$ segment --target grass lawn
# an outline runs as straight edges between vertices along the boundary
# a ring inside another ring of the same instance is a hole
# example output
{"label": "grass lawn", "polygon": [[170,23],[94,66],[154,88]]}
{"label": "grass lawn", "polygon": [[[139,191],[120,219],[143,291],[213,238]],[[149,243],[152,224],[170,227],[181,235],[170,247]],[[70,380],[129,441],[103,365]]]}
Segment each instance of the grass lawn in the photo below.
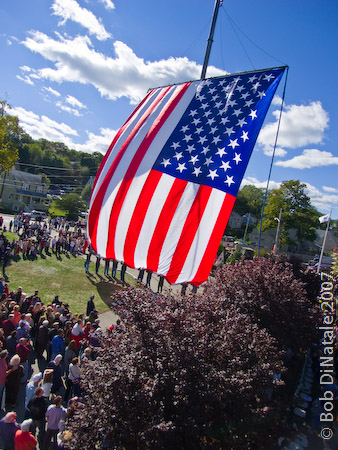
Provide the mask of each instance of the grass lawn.
{"label": "grass lawn", "polygon": [[[54,299],[55,295],[59,295],[60,300],[65,303],[69,303],[71,311],[79,313],[85,313],[87,302],[91,294],[95,295],[95,305],[100,313],[109,310],[110,300],[110,296],[115,290],[123,288],[120,280],[109,279],[103,276],[104,267],[101,265],[98,276],[95,273],[95,258],[93,257],[89,268],[90,272],[87,276],[84,269],[84,258],[80,256],[75,257],[62,254],[59,260],[55,255],[51,253],[51,256],[44,255],[36,260],[23,260],[22,257],[16,262],[13,258],[6,269],[6,280],[10,290],[16,291],[18,286],[22,286],[24,292],[28,295],[34,294],[35,289],[39,289],[39,295],[44,303],[48,303]],[[128,284],[135,285],[135,280],[127,274],[125,279]]]}

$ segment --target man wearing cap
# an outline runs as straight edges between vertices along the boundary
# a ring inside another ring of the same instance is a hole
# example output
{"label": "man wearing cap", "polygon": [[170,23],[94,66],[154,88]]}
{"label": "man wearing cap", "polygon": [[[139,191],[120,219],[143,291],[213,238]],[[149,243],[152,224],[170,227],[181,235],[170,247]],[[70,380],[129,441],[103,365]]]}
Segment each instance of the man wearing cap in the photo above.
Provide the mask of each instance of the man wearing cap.
{"label": "man wearing cap", "polygon": [[13,411],[7,413],[4,418],[0,420],[0,436],[3,442],[3,450],[14,450],[15,448],[14,439],[16,432],[21,427],[17,424],[16,420],[17,414]]}
{"label": "man wearing cap", "polygon": [[31,434],[29,430],[32,423],[32,419],[27,419],[29,420],[24,420],[21,424],[21,429],[17,430],[15,434],[15,450],[32,450],[36,449],[37,441],[33,435]]}

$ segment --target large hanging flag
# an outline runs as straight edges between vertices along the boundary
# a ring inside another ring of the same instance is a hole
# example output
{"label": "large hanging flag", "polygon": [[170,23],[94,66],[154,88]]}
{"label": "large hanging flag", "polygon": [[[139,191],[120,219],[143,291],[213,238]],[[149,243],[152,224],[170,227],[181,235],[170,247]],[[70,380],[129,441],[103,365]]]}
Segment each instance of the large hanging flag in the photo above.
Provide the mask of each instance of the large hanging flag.
{"label": "large hanging flag", "polygon": [[213,263],[247,165],[267,111],[285,69],[281,67],[259,71],[230,75],[152,89],[129,117],[115,137],[99,168],[92,192],[87,231],[93,249],[104,258],[114,258],[134,268],[145,268],[162,275],[171,283],[191,282],[197,285],[208,278]]}

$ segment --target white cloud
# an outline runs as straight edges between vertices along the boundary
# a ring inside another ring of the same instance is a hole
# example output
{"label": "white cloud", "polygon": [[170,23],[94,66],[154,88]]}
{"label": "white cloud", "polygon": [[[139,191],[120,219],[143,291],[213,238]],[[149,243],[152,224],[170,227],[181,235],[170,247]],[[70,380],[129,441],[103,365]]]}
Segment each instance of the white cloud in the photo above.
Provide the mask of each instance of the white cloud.
{"label": "white cloud", "polygon": [[34,140],[42,139],[41,138],[56,142],[63,142],[68,148],[89,153],[98,152],[104,154],[108,148],[117,131],[112,129],[104,128],[99,129],[101,134],[97,135],[93,133],[87,132],[87,139],[85,143],[81,144],[76,143],[73,139],[77,137],[78,133],[73,129],[64,123],[60,123],[50,119],[44,115],[40,116],[30,111],[25,110],[24,108],[19,107],[17,108],[12,108],[7,111],[9,114],[19,117],[20,125]]}
{"label": "white cloud", "polygon": [[111,10],[115,9],[115,5],[114,4],[111,0],[99,0],[106,6],[104,7],[108,10]]}
{"label": "white cloud", "polygon": [[97,152],[105,154],[108,149],[110,144],[117,132],[117,131],[111,129],[105,128],[100,128],[100,135],[96,135],[93,133],[87,133],[88,137],[87,141],[83,144],[73,144],[72,148],[76,150],[85,152],[90,153]]}
{"label": "white cloud", "polygon": [[326,186],[322,186],[322,189],[327,192],[332,193],[337,193],[338,195],[338,189],[336,188]]}
{"label": "white cloud", "polygon": [[77,136],[77,132],[73,129],[64,123],[59,123],[50,119],[44,115],[40,116],[32,112],[20,107],[9,109],[7,113],[18,117],[20,122],[20,126],[34,139],[44,138],[50,141],[63,142],[67,145],[69,145],[65,142],[70,140],[69,136]]}
{"label": "white cloud", "polygon": [[[322,144],[324,137],[324,131],[328,128],[329,120],[328,114],[323,108],[320,102],[312,102],[308,105],[290,105],[285,107],[282,115],[278,139],[278,145],[283,148],[297,148],[312,144]],[[273,111],[276,122],[270,123],[263,127],[259,135],[257,142],[262,146],[264,151],[269,153],[274,145],[280,111]]]}
{"label": "white cloud", "polygon": [[308,183],[305,183],[307,187],[306,188],[306,193],[310,196],[312,205],[317,208],[320,212],[327,213],[338,204],[338,189],[336,194],[326,193],[320,190],[316,187]]}
{"label": "white cloud", "polygon": [[34,83],[31,78],[31,77],[28,76],[22,77],[18,75],[17,74],[16,78],[26,83],[26,84],[33,85],[34,85]]}
{"label": "white cloud", "polygon": [[32,70],[31,68],[25,65],[26,66],[21,66],[20,69],[22,72],[31,72]]}
{"label": "white cloud", "polygon": [[75,116],[78,117],[82,116],[83,114],[80,113],[77,109],[73,108],[70,107],[66,105],[61,102],[57,102],[56,105],[59,109],[70,114]]}
{"label": "white cloud", "polygon": [[333,156],[333,154],[329,152],[325,151],[321,151],[316,149],[305,149],[302,154],[285,161],[277,161],[276,165],[283,167],[285,167],[301,169],[317,167],[333,165],[338,165],[338,157]]}
{"label": "white cloud", "polygon": [[86,9],[81,7],[75,0],[55,0],[52,6],[53,14],[62,17],[62,19],[59,23],[59,25],[63,25],[68,21],[66,20],[71,20],[81,25],[88,30],[90,34],[95,36],[98,40],[105,40],[112,36],[106,31],[100,20],[98,20],[92,12]]}
{"label": "white cloud", "polygon": [[66,103],[67,103],[74,107],[81,109],[86,109],[86,105],[85,105],[77,99],[74,97],[70,95],[69,94],[66,98]]}
{"label": "white cloud", "polygon": [[[267,183],[267,181],[262,181],[264,182],[259,181],[257,178],[253,177],[246,177],[248,178],[243,178],[240,188],[241,188],[247,185],[252,185],[258,188],[261,188],[266,189]],[[280,182],[276,182],[272,180],[270,180],[269,185],[269,189],[277,189],[279,188],[281,184]]]}
{"label": "white cloud", "polygon": [[[115,58],[109,57],[94,50],[90,40],[87,36],[77,36],[74,40],[59,36],[59,40],[54,40],[43,33],[35,31],[30,33],[30,36],[22,43],[32,51],[38,53],[46,59],[54,63],[55,68],[43,68],[37,71],[37,77],[60,83],[65,82],[73,82],[93,85],[103,96],[113,100],[123,97],[129,98],[131,103],[137,103],[142,99],[149,88],[187,80],[200,79],[201,66],[187,58],[173,58],[152,62],[147,62],[136,56],[132,49],[122,42],[118,41],[114,42]],[[225,72],[211,66],[208,69],[208,75],[213,76],[224,74]]]}
{"label": "white cloud", "polygon": [[43,89],[53,95],[57,97],[59,97],[62,95],[59,92],[50,87],[44,87]]}

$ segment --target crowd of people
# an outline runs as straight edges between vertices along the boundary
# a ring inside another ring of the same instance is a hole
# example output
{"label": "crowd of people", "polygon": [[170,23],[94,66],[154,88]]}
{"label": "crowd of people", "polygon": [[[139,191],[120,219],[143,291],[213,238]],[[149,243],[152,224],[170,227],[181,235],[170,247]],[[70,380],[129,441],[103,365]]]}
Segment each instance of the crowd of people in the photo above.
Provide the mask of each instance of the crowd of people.
{"label": "crowd of people", "polygon": [[[2,223],[0,215],[0,228],[3,232],[0,236],[0,258],[3,262],[3,273],[5,273],[6,267],[10,258],[36,259],[38,255],[43,256],[54,254],[58,257],[63,253],[69,253],[75,256],[82,253],[85,246],[86,240],[84,228],[80,222],[72,224],[68,221],[59,217],[39,221],[37,220],[32,221],[27,215],[21,214],[16,216],[9,222],[8,227]],[[7,231],[12,232],[17,234],[18,238],[9,242],[4,233]]]}
{"label": "crowd of people", "polygon": [[[94,294],[88,299],[86,312],[82,314],[72,313],[67,303],[62,303],[57,295],[51,303],[46,303],[40,298],[38,289],[31,295],[24,294],[21,285],[14,291],[10,291],[2,276],[0,283],[0,410],[4,416],[0,421],[0,434],[5,450],[35,449],[46,450],[53,448],[62,448],[66,439],[65,422],[81,404],[81,388],[80,384],[82,368],[95,358],[97,348],[100,344],[100,321],[95,305]],[[19,404],[24,405],[24,419],[20,426],[17,422],[17,411]],[[118,330],[120,322],[110,328]]]}

